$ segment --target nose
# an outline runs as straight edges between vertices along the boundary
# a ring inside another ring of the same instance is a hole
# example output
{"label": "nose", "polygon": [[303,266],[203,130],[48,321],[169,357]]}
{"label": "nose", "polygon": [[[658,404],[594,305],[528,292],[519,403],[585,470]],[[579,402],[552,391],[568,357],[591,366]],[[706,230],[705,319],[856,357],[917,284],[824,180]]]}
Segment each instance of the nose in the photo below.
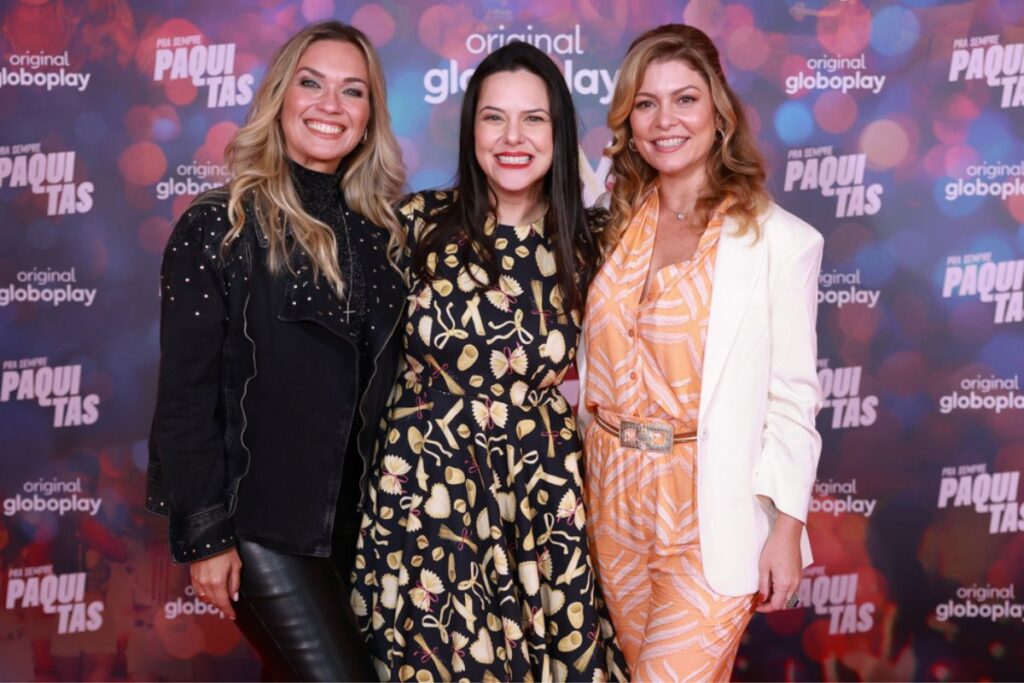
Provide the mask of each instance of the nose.
{"label": "nose", "polygon": [[658,111],[656,124],[659,128],[664,129],[671,128],[674,124],[674,120],[668,107],[661,107]]}
{"label": "nose", "polygon": [[340,111],[342,107],[341,100],[342,96],[340,92],[332,89],[325,89],[322,96],[319,99],[318,105],[324,112],[333,113]]}
{"label": "nose", "polygon": [[522,137],[520,123],[512,118],[506,125],[504,133],[504,138],[505,142],[511,145],[515,145],[519,143]]}

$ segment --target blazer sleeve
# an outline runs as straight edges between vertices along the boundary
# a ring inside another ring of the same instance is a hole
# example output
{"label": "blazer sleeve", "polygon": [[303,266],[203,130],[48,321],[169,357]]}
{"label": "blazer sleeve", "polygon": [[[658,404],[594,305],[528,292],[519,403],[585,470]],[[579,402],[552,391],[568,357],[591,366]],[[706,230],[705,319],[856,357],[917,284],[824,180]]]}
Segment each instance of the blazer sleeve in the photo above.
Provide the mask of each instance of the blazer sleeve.
{"label": "blazer sleeve", "polygon": [[161,271],[161,307],[159,384],[153,436],[167,500],[172,556],[176,562],[192,561],[213,555],[236,544],[227,503],[227,473],[223,395],[223,351],[226,335],[228,308],[218,252],[228,216],[222,206],[197,205],[189,209],[175,226],[164,253]]}
{"label": "blazer sleeve", "polygon": [[821,439],[815,427],[815,418],[821,406],[821,394],[817,374],[817,339],[816,335],[817,285],[823,249],[823,238],[807,225],[810,236],[776,270],[770,289],[770,318],[771,352],[768,405],[762,452],[755,479],[755,494],[769,498],[777,510],[805,522],[815,479],[821,448]]}

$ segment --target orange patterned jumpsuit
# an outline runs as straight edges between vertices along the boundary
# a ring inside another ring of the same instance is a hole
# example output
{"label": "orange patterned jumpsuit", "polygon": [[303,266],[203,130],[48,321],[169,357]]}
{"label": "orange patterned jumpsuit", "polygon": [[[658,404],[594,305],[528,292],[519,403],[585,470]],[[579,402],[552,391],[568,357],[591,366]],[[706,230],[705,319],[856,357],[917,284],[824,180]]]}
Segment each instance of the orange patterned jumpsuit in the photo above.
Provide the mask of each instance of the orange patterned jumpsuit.
{"label": "orange patterned jumpsuit", "polygon": [[[699,540],[696,486],[697,442],[675,443],[667,454],[619,446],[619,439],[592,420],[585,431],[586,497],[591,545],[612,619],[635,681],[728,680],[740,639],[753,613],[754,596],[728,597],[715,593],[704,578]],[[588,295],[585,326],[586,368],[582,397],[589,412],[616,427],[621,420],[655,420],[672,425],[675,433],[696,432],[704,350],[711,298],[712,279],[722,221],[716,212],[690,261],[665,266],[653,277],[647,296],[641,300],[654,245],[658,214],[658,193],[653,191],[594,280]]]}

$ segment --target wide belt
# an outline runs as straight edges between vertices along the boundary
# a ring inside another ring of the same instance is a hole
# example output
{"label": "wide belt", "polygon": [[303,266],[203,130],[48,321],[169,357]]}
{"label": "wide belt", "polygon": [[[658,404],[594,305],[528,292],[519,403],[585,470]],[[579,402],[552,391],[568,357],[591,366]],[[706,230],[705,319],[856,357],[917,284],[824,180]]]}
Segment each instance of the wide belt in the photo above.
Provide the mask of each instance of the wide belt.
{"label": "wide belt", "polygon": [[666,423],[652,420],[643,421],[625,420],[620,420],[618,426],[611,424],[599,415],[595,415],[595,423],[607,432],[618,438],[621,447],[654,452],[670,452],[674,444],[692,442],[697,440],[697,432],[674,433],[672,426]]}

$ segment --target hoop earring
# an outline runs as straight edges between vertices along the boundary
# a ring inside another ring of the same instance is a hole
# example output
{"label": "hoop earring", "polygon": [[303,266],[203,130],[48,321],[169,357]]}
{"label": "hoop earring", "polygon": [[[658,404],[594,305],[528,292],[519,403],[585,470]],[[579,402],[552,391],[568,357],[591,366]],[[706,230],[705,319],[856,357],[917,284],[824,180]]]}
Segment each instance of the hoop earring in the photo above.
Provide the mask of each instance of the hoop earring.
{"label": "hoop earring", "polygon": [[721,128],[717,128],[716,131],[717,136],[723,140],[724,140],[725,134],[724,130]]}
{"label": "hoop earring", "polygon": [[633,138],[630,138],[627,143],[628,148],[632,151],[636,153],[637,149],[635,142]]}

